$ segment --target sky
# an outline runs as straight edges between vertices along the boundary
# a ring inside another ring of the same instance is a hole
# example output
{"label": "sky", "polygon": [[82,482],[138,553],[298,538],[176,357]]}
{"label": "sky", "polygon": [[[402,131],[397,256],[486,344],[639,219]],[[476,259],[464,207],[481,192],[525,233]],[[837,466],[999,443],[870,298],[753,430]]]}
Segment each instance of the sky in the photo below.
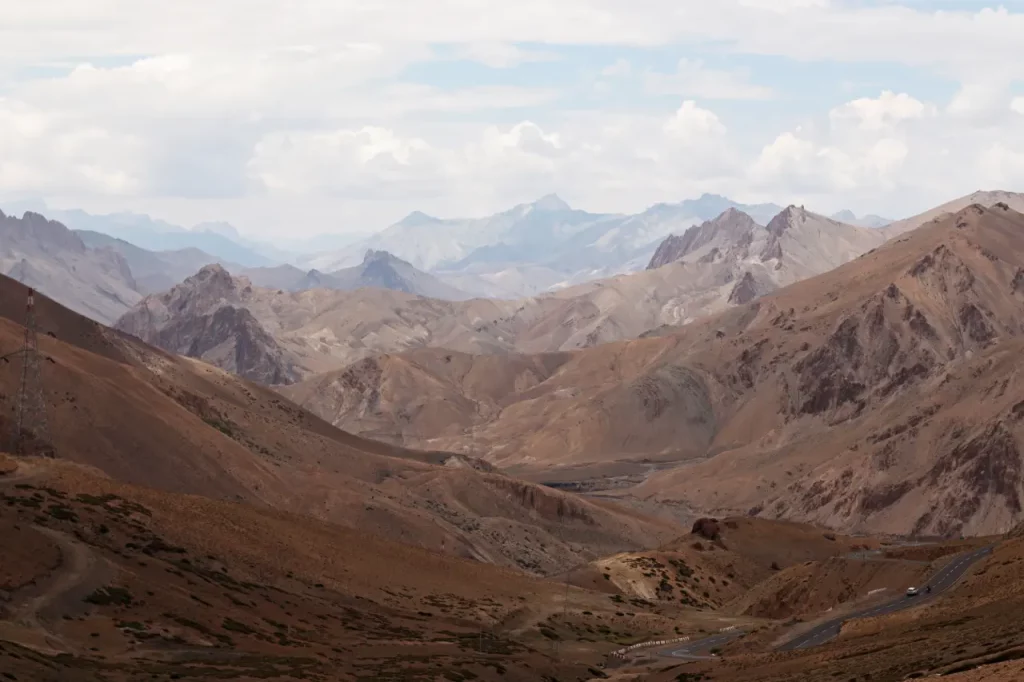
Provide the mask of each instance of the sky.
{"label": "sky", "polygon": [[416,209],[445,218],[486,215],[553,192],[585,211],[631,212],[712,192],[746,202],[797,203],[826,214],[842,209],[900,218],[979,189],[1024,189],[1024,2],[796,0],[428,0],[87,0],[0,0],[0,203],[39,198],[56,207],[102,212],[137,211],[182,224],[226,220],[250,236],[265,238],[380,229]]}

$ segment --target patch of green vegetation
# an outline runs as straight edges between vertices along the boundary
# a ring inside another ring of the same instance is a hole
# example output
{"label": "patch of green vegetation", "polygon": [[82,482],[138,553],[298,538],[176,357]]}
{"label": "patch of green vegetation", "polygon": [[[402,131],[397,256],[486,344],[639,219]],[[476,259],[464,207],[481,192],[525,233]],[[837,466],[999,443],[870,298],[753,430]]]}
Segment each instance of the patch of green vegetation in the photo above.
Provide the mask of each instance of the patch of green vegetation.
{"label": "patch of green vegetation", "polygon": [[120,499],[117,495],[107,494],[99,496],[83,493],[76,496],[76,501],[86,504],[98,506],[102,506],[111,501]]}
{"label": "patch of green vegetation", "polygon": [[162,538],[156,537],[145,546],[142,549],[143,553],[150,555],[160,552],[171,553],[184,554],[187,552],[185,548],[167,544]]}
{"label": "patch of green vegetation", "polygon": [[214,632],[203,624],[185,617],[179,616],[172,613],[165,613],[163,616],[182,626],[196,631],[202,634],[215,639],[226,645],[231,646],[233,643],[230,637]]}
{"label": "patch of green vegetation", "polygon": [[117,620],[116,625],[118,628],[136,631],[146,631],[146,626],[141,623],[134,621],[130,621],[132,622]]}
{"label": "patch of green vegetation", "polygon": [[216,418],[204,418],[203,420],[205,423],[221,432],[230,438],[234,438],[234,430],[232,424]]}
{"label": "patch of green vegetation", "polygon": [[46,511],[52,517],[58,520],[64,520],[74,522],[78,520],[78,517],[71,508],[64,505],[50,505]]}
{"label": "patch of green vegetation", "polygon": [[85,602],[103,606],[108,605],[127,606],[134,602],[131,595],[126,589],[110,586],[109,587],[101,588],[88,595],[84,600]]}
{"label": "patch of green vegetation", "polygon": [[234,620],[230,618],[225,618],[222,627],[227,630],[244,634],[254,634],[256,631],[243,623]]}

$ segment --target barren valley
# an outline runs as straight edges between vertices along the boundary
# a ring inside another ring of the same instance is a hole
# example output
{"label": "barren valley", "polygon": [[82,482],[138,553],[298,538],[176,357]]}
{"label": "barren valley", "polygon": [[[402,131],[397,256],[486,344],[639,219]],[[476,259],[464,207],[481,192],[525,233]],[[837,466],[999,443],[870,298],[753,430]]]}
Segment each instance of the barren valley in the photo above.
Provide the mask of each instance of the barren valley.
{"label": "barren valley", "polygon": [[[624,277],[610,298],[606,281],[527,301],[444,302],[395,291],[272,291],[210,265],[166,295],[149,297],[112,330],[36,295],[43,383],[51,434],[24,432],[12,443],[19,456],[0,455],[0,535],[12,550],[0,559],[0,667],[16,679],[93,682],[136,679],[503,680],[892,680],[940,673],[962,680],[1015,679],[1024,642],[1013,627],[1021,550],[1019,395],[1014,358],[1020,347],[1024,217],[1007,203],[956,205],[917,225],[868,232],[790,207],[763,228],[735,210],[665,243],[645,273]],[[28,289],[7,278],[0,280],[0,345],[19,348]],[[649,317],[631,291],[669,291],[683,280],[697,319]],[[581,342],[560,320],[587,312],[581,295],[613,306],[616,331]],[[3,432],[10,435],[21,362],[12,355],[0,368]],[[509,336],[466,322],[469,311],[506,314]],[[416,311],[423,338],[409,341],[410,311]],[[920,598],[903,596],[911,585],[936,587]],[[317,345],[307,331],[333,320]],[[383,306],[395,306],[387,328],[378,326]],[[363,340],[346,347],[330,335]]]}

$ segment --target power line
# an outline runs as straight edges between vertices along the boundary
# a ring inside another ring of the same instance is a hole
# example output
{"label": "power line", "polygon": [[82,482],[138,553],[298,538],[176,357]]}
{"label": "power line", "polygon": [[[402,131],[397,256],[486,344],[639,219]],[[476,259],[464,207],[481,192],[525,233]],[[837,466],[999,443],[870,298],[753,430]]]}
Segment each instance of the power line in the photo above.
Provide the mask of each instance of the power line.
{"label": "power line", "polygon": [[16,397],[14,426],[11,436],[11,453],[16,454],[40,454],[53,457],[54,453],[51,439],[45,399],[44,400],[38,345],[34,290],[29,288],[27,292],[25,330],[23,347],[19,350],[4,356],[3,359],[20,356],[22,363],[18,392]]}

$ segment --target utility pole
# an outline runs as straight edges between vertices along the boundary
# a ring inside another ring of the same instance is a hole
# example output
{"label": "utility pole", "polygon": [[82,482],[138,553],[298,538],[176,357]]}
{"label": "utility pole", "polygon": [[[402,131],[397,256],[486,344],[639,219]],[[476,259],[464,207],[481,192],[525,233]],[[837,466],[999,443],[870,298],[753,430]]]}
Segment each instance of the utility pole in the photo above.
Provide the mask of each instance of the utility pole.
{"label": "utility pole", "polygon": [[24,451],[24,435],[29,434],[44,447],[36,453],[50,456],[54,455],[50,434],[45,400],[43,394],[35,310],[34,290],[29,288],[27,293],[24,343],[22,349],[5,357],[21,356],[22,368],[15,406],[15,416],[14,427],[11,439],[11,454],[33,454]]}

